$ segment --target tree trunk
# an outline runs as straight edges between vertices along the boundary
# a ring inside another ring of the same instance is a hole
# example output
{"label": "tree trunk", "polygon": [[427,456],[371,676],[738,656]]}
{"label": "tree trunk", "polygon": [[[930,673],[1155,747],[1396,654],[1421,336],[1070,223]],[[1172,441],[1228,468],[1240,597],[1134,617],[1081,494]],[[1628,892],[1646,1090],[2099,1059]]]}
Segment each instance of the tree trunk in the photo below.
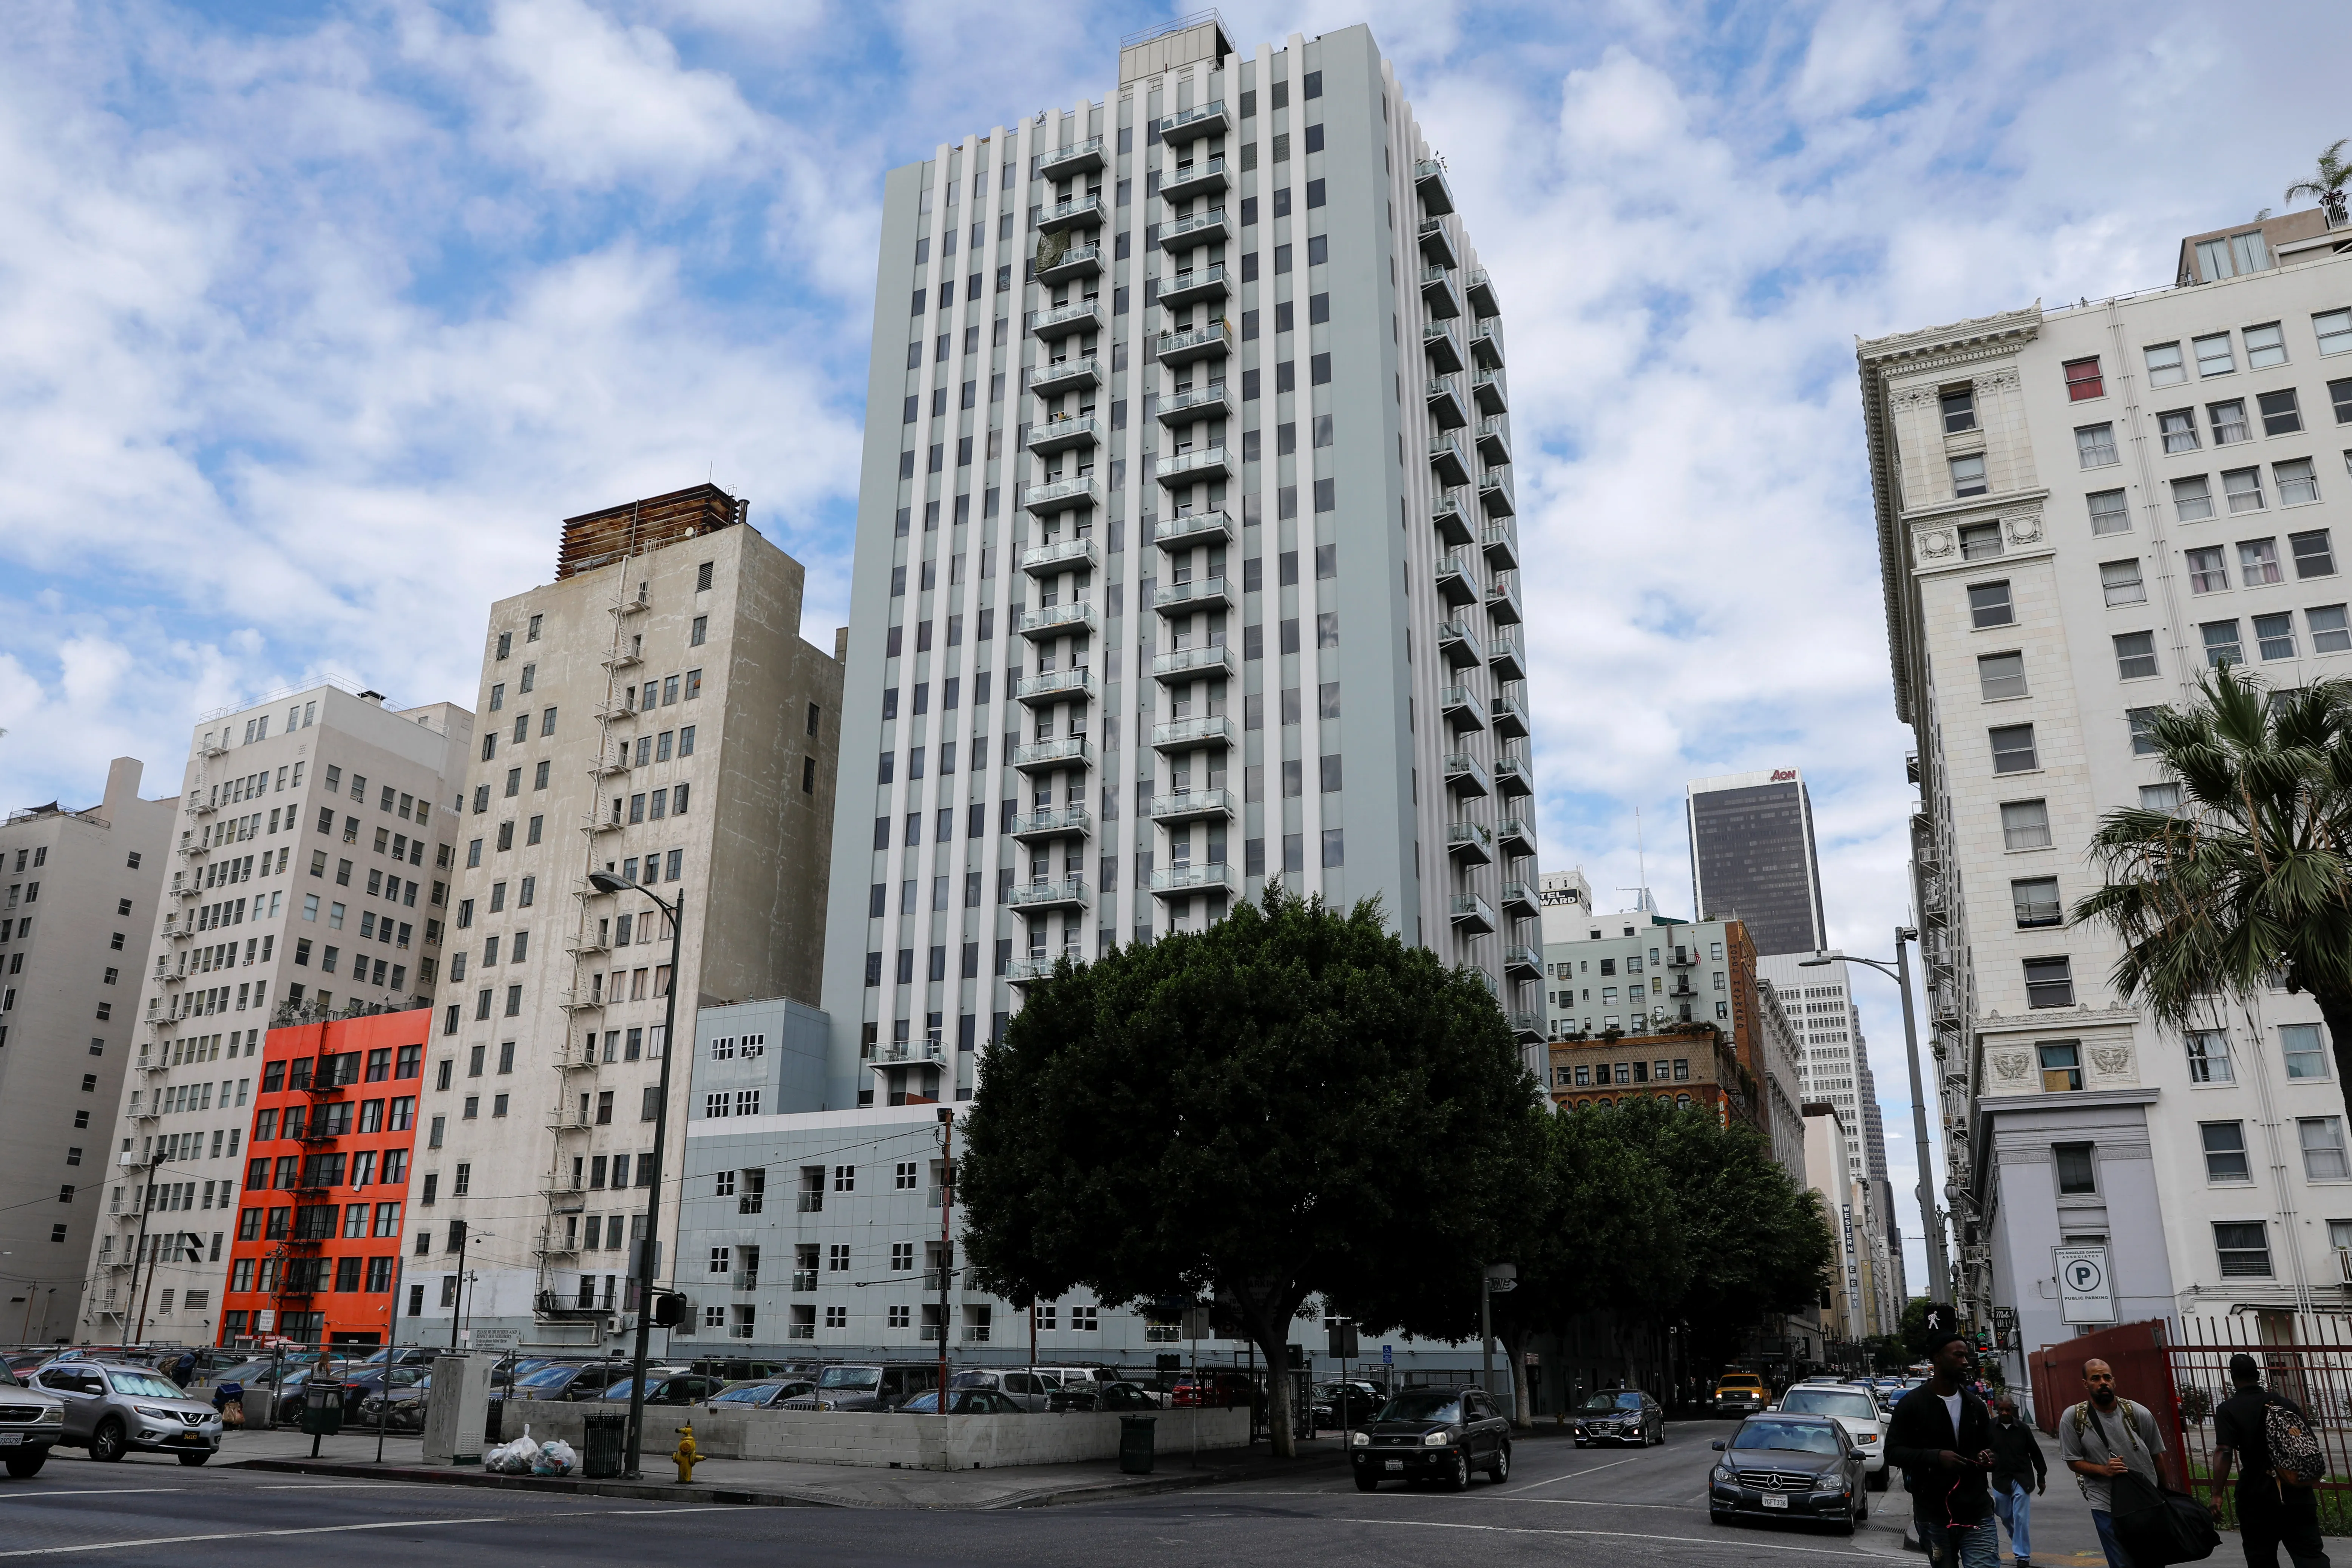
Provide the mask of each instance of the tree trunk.
{"label": "tree trunk", "polygon": [[1287,1364],[1287,1343],[1278,1337],[1274,1343],[1260,1342],[1260,1349],[1267,1356],[1267,1387],[1270,1452],[1276,1458],[1297,1458],[1296,1435],[1292,1420],[1291,1373]]}
{"label": "tree trunk", "polygon": [[1514,1388],[1512,1419],[1515,1427],[1525,1429],[1532,1427],[1532,1411],[1527,1375],[1527,1352],[1532,1334],[1525,1329],[1505,1331],[1501,1337],[1507,1358]]}

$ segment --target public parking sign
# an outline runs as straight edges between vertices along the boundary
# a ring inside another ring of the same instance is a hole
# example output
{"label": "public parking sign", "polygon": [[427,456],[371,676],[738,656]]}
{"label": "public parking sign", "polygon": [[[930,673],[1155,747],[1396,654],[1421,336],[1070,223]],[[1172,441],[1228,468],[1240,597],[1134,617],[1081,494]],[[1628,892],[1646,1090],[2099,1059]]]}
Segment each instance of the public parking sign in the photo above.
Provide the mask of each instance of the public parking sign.
{"label": "public parking sign", "polygon": [[1383,1343],[1381,1350],[1381,1356],[1383,1366],[1393,1365],[1393,1344]]}
{"label": "public parking sign", "polygon": [[2074,1324],[2108,1323],[2116,1321],[2107,1248],[2085,1246],[2055,1248],[2053,1254],[2062,1302],[2062,1321]]}

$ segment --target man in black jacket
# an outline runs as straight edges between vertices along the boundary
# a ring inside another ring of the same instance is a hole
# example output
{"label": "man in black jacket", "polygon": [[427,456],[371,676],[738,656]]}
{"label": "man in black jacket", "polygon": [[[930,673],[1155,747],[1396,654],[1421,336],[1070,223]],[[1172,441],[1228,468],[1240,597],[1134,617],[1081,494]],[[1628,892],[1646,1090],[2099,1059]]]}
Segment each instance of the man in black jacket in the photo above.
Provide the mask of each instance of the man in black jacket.
{"label": "man in black jacket", "polygon": [[2283,1481],[2273,1469],[2268,1445],[2267,1409],[2275,1403],[2303,1417],[2301,1407],[2261,1387],[2261,1367],[2249,1354],[2232,1355],[2229,1367],[2235,1391],[2214,1413],[2214,1491],[2217,1497],[2228,1484],[2233,1465],[2242,1471],[2235,1496],[2237,1516],[2248,1568],[2276,1568],[2278,1545],[2284,1544],[2295,1568],[2329,1568],[2317,1521],[2314,1489]]}
{"label": "man in black jacket", "polygon": [[1927,1350],[1934,1376],[1897,1402],[1888,1426],[1886,1463],[1902,1468],[1912,1498],[1916,1525],[1933,1568],[1998,1568],[1999,1539],[1987,1482],[1994,1459],[1990,1417],[1984,1404],[1966,1385],[1974,1363],[1969,1341],[1955,1332],[1932,1336]]}
{"label": "man in black jacket", "polygon": [[1990,1483],[1994,1510],[2010,1532],[2015,1568],[2031,1568],[2030,1520],[2032,1496],[2046,1490],[2046,1463],[2030,1425],[2019,1419],[2015,1401],[2005,1394],[1993,1402],[1995,1417],[1990,1438],[1994,1458]]}

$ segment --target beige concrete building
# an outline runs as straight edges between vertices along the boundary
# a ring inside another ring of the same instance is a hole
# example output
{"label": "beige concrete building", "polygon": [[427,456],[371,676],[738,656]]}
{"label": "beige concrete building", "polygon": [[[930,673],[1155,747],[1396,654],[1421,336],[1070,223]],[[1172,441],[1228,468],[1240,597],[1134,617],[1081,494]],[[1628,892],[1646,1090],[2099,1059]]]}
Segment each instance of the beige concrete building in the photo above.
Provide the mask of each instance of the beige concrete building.
{"label": "beige concrete building", "polygon": [[30,1343],[68,1333],[79,1313],[108,1166],[110,1122],[131,1054],[143,939],[136,934],[153,925],[178,801],[140,800],[141,761],[121,757],[110,766],[104,798],[95,807],[70,810],[55,802],[12,811],[0,828],[0,1145],[9,1152],[0,1177],[0,1331]]}
{"label": "beige concrete building", "polygon": [[447,703],[389,709],[383,695],[320,684],[201,716],[194,727],[171,838],[161,909],[143,909],[149,936],[130,950],[142,993],[130,1029],[131,1066],[108,1118],[106,1207],[89,1258],[91,1283],[71,1333],[84,1342],[135,1335],[202,1343],[215,1339],[228,1238],[244,1175],[241,1153],[262,1032],[275,1022],[421,1006],[434,994],[455,862],[457,778],[472,735],[472,714]]}
{"label": "beige concrete building", "polygon": [[2141,732],[2149,712],[2190,698],[2210,667],[2228,662],[2281,688],[2352,674],[2352,597],[2341,555],[2352,539],[2352,233],[2306,211],[2187,237],[2175,286],[2049,310],[2036,305],[1864,341],[1858,348],[1899,713],[1917,735],[1916,893],[1964,1311],[2013,1307],[2025,1350],[2105,1322],[2286,1309],[2340,1300],[2352,1251],[2352,1171],[2326,1030],[2308,998],[2281,990],[2217,1009],[2205,1028],[2161,1029],[2109,987],[2118,946],[2105,930],[2071,925],[2066,912],[2095,884],[2085,850],[2103,813],[2123,806],[2176,810],[2179,797]]}
{"label": "beige concrete building", "polygon": [[[840,721],[839,658],[800,639],[803,569],[745,523],[746,504],[708,485],[568,519],[554,581],[492,605],[481,666],[481,727],[464,784],[450,958],[421,1104],[400,1333],[446,1338],[458,1304],[455,1223],[467,1226],[466,1327],[514,1333],[525,1343],[603,1347],[627,1323],[626,1236],[640,1234],[652,1164],[666,999],[672,983],[668,929],[653,899],[685,899],[677,1029],[690,1041],[696,1008],[722,1001],[817,995]],[[688,1072],[674,1072],[663,1234],[673,1239]],[[586,883],[591,871],[609,872],[645,891],[602,895]]]}

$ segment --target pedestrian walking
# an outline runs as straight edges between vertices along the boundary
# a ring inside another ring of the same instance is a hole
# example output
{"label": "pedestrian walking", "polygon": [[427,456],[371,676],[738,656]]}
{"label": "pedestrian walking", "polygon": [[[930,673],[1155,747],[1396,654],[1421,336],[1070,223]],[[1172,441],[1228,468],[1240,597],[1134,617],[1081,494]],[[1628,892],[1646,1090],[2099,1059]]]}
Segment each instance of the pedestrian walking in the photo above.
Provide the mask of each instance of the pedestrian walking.
{"label": "pedestrian walking", "polygon": [[1994,1460],[1990,1479],[1994,1511],[2009,1532],[2015,1568],[2031,1568],[2031,1505],[2032,1497],[2046,1490],[2047,1466],[2032,1427],[2020,1418],[2015,1400],[2003,1394],[1993,1405],[1995,1417],[1990,1438]]}
{"label": "pedestrian walking", "polygon": [[1896,1404],[1886,1430],[1886,1462],[1903,1469],[1919,1537],[1933,1568],[1999,1568],[1999,1540],[1988,1480],[1995,1461],[1990,1415],[1967,1384],[1973,1362],[1968,1338],[1948,1331],[1929,1335],[1927,1352],[1934,1375]]}
{"label": "pedestrian walking", "polygon": [[2163,1486],[2158,1458],[2164,1451],[2161,1433],[2151,1412],[2117,1395],[2111,1365],[2095,1357],[2084,1364],[2086,1399],[2068,1407],[2058,1421],[2062,1457],[2077,1477],[2110,1568],[2135,1568],[2131,1559],[2116,1535],[2113,1521],[2113,1479],[2128,1471],[2139,1475],[2152,1489]]}
{"label": "pedestrian walking", "polygon": [[2227,1486],[2234,1464],[2240,1474],[2235,1498],[2238,1521],[2248,1568],[2276,1568],[2278,1545],[2284,1544],[2294,1568],[2329,1568],[2317,1521],[2315,1490],[2294,1477],[2292,1453],[2273,1455],[2270,1439],[2274,1430],[2289,1442],[2310,1446],[2310,1419],[2299,1406],[2261,1386],[2261,1371],[2252,1355],[2242,1353],[2232,1355],[2229,1367],[2235,1392],[2215,1410],[2214,1489],[2217,1495]]}

